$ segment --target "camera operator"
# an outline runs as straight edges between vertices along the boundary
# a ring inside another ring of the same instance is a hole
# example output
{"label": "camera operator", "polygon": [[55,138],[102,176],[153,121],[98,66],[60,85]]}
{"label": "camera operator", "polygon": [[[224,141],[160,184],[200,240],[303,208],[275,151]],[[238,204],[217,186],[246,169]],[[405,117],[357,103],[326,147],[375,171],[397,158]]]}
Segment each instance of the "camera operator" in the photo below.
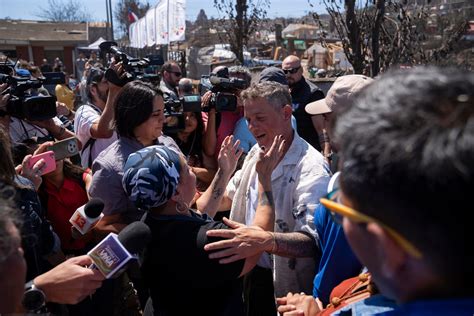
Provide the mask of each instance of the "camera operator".
{"label": "camera operator", "polygon": [[[234,89],[233,93],[237,98],[237,106],[235,111],[229,112],[230,111],[217,112],[215,108],[211,107],[208,113],[203,113],[203,119],[205,126],[205,137],[206,141],[204,147],[204,151],[206,155],[217,157],[220,147],[224,138],[232,134],[236,123],[243,115],[243,106],[239,96],[242,90],[238,89]],[[250,86],[251,79],[251,75],[248,69],[242,66],[233,66],[228,69],[224,66],[218,66],[211,73],[225,79],[227,71],[229,79],[240,79],[245,81],[247,87]],[[204,107],[209,105],[212,93],[209,91],[202,96],[202,102]]]}
{"label": "camera operator", "polygon": [[182,77],[182,73],[180,68],[178,64],[174,61],[169,61],[162,65],[161,72],[161,77],[160,88],[164,95],[164,99],[178,100],[179,98],[178,89],[179,81]]}
{"label": "camera operator", "polygon": [[[91,167],[93,162],[101,152],[116,140],[117,136],[111,125],[114,115],[114,108],[115,98],[122,88],[107,81],[105,77],[105,72],[99,68],[91,68],[87,80],[86,87],[88,99],[87,103],[77,109],[74,123],[74,127],[77,137],[83,145],[80,155],[82,167],[86,168]],[[121,73],[123,71],[121,64],[113,65],[114,70]]]}
{"label": "camera operator", "polygon": [[[10,138],[13,143],[17,143],[22,142],[28,139],[32,139],[36,138],[40,143],[43,140],[52,140],[56,139],[59,140],[75,136],[74,133],[66,129],[66,128],[57,116],[42,120],[27,120],[26,118],[22,119],[13,116],[12,117],[7,109],[8,102],[12,100],[12,95],[3,92],[11,86],[11,83],[0,84],[0,94],[2,94],[0,100],[0,117],[2,117],[1,123],[5,129],[9,131]],[[25,93],[32,90],[33,89],[27,89]],[[56,107],[59,105],[56,102]]]}

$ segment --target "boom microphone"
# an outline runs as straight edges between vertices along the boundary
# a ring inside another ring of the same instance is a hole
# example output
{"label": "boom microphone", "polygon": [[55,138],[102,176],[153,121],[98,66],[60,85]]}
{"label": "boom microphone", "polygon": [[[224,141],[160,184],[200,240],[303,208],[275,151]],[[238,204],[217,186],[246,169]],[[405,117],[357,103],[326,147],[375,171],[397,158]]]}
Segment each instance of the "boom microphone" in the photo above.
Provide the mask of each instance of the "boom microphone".
{"label": "boom microphone", "polygon": [[111,233],[105,238],[95,247],[91,250],[88,254],[94,262],[93,267],[98,269],[108,279],[123,271],[123,267],[132,259],[135,259],[137,254],[144,250],[147,245],[151,241],[152,235],[150,228],[143,222],[138,221],[130,224],[123,229],[118,235]]}

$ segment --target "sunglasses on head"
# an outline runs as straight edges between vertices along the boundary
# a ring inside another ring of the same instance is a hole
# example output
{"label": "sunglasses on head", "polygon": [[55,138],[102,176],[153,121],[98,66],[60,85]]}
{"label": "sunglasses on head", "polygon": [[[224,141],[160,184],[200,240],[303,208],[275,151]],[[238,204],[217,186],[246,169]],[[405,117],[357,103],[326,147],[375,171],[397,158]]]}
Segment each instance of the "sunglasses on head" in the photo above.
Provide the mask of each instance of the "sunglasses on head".
{"label": "sunglasses on head", "polygon": [[299,67],[287,69],[282,69],[285,74],[295,74],[301,67],[300,65]]}
{"label": "sunglasses on head", "polygon": [[333,221],[341,225],[342,223],[343,217],[347,217],[350,221],[361,224],[365,224],[373,222],[378,224],[384,228],[387,232],[407,253],[416,258],[421,258],[422,254],[420,250],[403,236],[392,228],[383,223],[378,220],[360,212],[341,203],[339,189],[337,189],[327,194],[326,198],[321,198],[320,202],[330,211]]}

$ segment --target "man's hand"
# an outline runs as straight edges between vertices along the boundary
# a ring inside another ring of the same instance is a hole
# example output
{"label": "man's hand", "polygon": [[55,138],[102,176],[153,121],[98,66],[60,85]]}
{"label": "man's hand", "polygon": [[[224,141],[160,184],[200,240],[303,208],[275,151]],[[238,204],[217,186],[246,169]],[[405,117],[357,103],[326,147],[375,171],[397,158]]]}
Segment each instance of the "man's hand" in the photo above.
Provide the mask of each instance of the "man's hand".
{"label": "man's hand", "polygon": [[72,258],[60,264],[51,270],[39,276],[34,279],[34,284],[45,293],[47,301],[63,304],[76,304],[95,292],[102,284],[104,277],[99,270],[93,270],[86,267],[93,263],[89,256],[86,255]]}
{"label": "man's hand", "polygon": [[222,143],[220,151],[218,157],[218,163],[219,167],[225,174],[229,175],[234,172],[237,165],[239,159],[243,152],[241,148],[239,148],[240,142],[238,139],[234,144],[233,140],[233,136],[227,136]]}
{"label": "man's hand", "polygon": [[56,111],[58,116],[60,115],[68,117],[66,116],[68,116],[72,113],[71,112],[68,107],[64,103],[56,101]]}
{"label": "man's hand", "polygon": [[285,142],[281,134],[275,137],[271,147],[269,149],[261,148],[262,150],[259,155],[258,160],[256,164],[256,170],[258,174],[259,178],[265,178],[270,179],[273,171],[276,167],[283,156],[283,151],[285,144]]}
{"label": "man's hand", "polygon": [[322,302],[310,295],[306,295],[303,293],[297,294],[293,294],[289,292],[286,297],[277,298],[278,310],[279,313],[284,316],[313,316],[318,314],[323,309]]}
{"label": "man's hand", "polygon": [[205,245],[204,249],[207,251],[217,251],[210,254],[208,258],[215,259],[220,259],[218,263],[225,264],[230,263],[242,259],[248,258],[262,253],[265,251],[271,251],[273,244],[273,239],[270,233],[265,231],[258,227],[247,227],[246,225],[235,222],[224,217],[223,222],[233,229],[227,229],[211,230],[207,232],[207,237],[217,237],[226,238],[226,240],[222,240]]}

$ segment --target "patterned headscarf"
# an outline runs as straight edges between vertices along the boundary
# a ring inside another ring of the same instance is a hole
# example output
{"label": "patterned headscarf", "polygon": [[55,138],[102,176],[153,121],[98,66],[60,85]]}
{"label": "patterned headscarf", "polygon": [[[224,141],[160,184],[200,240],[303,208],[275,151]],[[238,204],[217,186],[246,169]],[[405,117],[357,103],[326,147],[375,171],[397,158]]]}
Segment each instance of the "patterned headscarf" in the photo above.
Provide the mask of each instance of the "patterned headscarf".
{"label": "patterned headscarf", "polygon": [[144,210],[149,210],[154,207],[157,207],[166,203],[175,193],[179,180],[181,166],[179,154],[161,145],[155,145],[140,150],[130,155],[127,160],[124,167],[124,174],[122,180],[123,187],[129,198],[137,208]]}

